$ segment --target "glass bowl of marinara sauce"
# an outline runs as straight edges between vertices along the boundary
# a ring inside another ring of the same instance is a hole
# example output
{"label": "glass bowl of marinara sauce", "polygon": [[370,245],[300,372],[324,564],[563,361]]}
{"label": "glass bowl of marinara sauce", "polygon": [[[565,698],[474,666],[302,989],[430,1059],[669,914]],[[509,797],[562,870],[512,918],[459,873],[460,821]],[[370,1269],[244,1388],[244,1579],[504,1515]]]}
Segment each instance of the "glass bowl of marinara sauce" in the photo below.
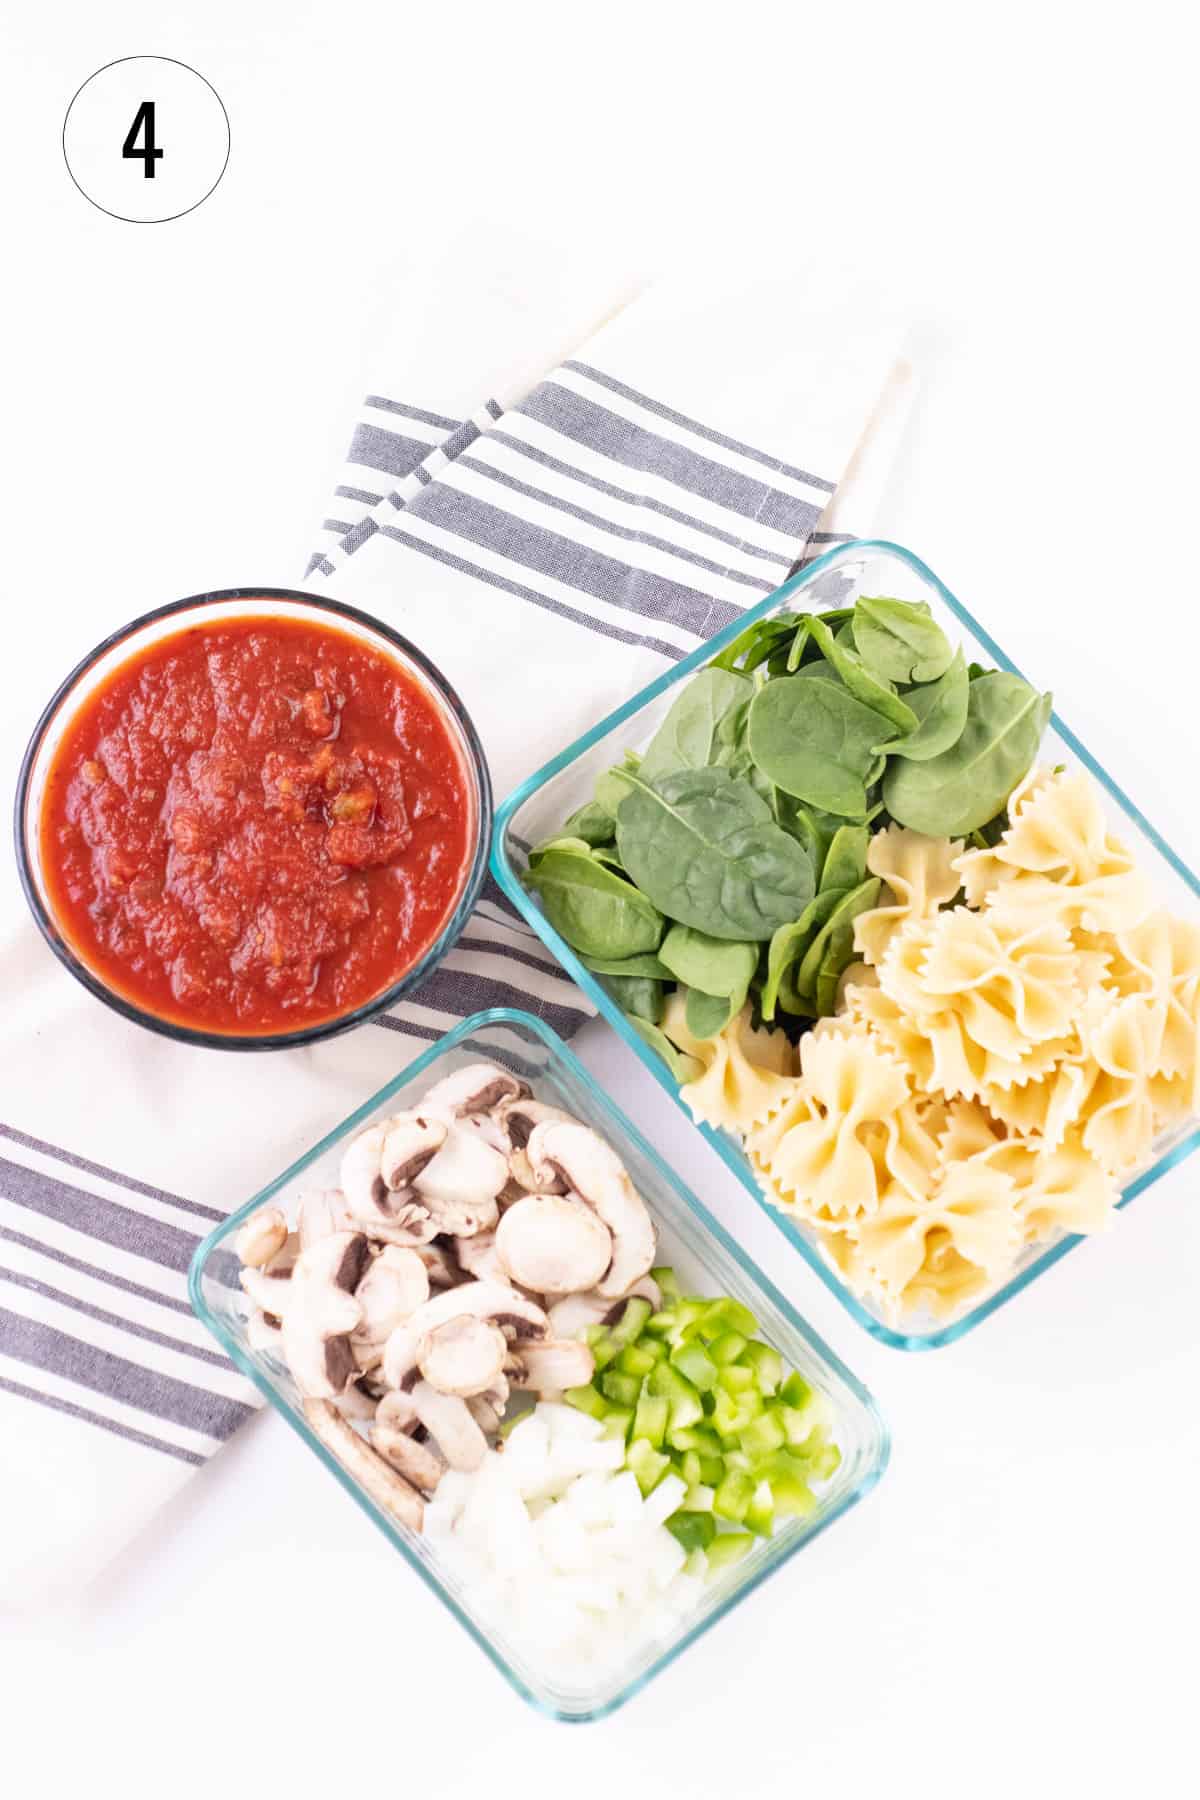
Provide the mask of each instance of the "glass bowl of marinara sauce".
{"label": "glass bowl of marinara sauce", "polygon": [[272,1049],[312,1043],[352,1028],[415,990],[456,943],[484,880],[492,818],[491,782],[476,730],[448,680],[415,646],[375,618],[337,602],[287,588],[228,589],[175,602],[138,619],[99,645],[62,683],[34,730],[19,776],[15,821],[19,873],[33,915],[55,955],[90,992],[127,1018],[178,1040],[225,1049]]}

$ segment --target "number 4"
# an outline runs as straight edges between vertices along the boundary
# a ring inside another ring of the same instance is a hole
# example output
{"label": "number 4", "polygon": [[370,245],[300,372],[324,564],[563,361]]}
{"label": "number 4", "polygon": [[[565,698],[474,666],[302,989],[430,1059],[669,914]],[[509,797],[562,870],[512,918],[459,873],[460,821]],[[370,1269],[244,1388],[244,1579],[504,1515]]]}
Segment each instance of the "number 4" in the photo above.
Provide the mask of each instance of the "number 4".
{"label": "number 4", "polygon": [[[144,159],[143,176],[152,179],[155,175],[155,161],[162,158],[164,152],[155,146],[155,101],[142,101],[123,143],[122,156],[126,159]],[[144,132],[143,146],[139,148],[136,141],[140,130]]]}

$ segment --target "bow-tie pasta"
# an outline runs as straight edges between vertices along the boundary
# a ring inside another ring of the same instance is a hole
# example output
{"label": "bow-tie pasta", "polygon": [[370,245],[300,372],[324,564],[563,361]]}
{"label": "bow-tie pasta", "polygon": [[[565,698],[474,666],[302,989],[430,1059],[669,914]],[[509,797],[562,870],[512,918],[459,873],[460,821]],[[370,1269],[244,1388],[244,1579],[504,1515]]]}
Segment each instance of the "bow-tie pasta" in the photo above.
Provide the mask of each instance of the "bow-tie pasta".
{"label": "bow-tie pasta", "polygon": [[1034,769],[1010,798],[1006,823],[990,846],[969,849],[892,825],[871,838],[866,866],[886,883],[885,902],[858,917],[854,936],[861,962],[846,971],[835,1016],[818,1021],[800,1041],[800,1071],[745,1138],[747,1151],[768,1199],[805,1221],[845,1283],[892,1318],[951,1317],[1008,1278],[1024,1251],[1064,1232],[1095,1232],[1112,1223],[1123,1182],[1145,1163],[1159,1137],[1200,1112],[1200,926],[1152,907],[1143,874],[1108,829],[1098,792],[1086,773]]}

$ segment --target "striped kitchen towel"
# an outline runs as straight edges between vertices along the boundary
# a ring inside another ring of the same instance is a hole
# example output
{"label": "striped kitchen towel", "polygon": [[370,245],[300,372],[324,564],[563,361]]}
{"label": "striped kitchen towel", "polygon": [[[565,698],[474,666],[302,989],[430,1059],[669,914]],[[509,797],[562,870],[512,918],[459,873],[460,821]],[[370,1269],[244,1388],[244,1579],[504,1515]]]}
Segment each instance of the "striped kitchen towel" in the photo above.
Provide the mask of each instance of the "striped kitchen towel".
{"label": "striped kitchen towel", "polygon": [[[870,521],[869,485],[888,464],[908,383],[896,371],[898,331],[850,293],[782,274],[754,285],[721,276],[658,284],[637,296],[578,260],[508,248],[507,255],[438,266],[412,288],[359,419],[306,582],[376,614],[416,641],[449,674],[479,726],[500,796],[597,719],[776,586],[798,561],[854,525]],[[255,1394],[218,1353],[186,1305],[185,1272],[197,1239],[461,1016],[493,1003],[530,1006],[568,1034],[588,1013],[579,992],[493,887],[487,889],[460,943],[419,993],[373,1025],[323,1046],[251,1059],[182,1046],[145,1034],[85,996],[44,949],[13,898],[3,947],[5,1119],[0,1138],[0,1424],[6,1449],[0,1503],[0,1598],[27,1602],[78,1582],[102,1564],[255,1407]]]}

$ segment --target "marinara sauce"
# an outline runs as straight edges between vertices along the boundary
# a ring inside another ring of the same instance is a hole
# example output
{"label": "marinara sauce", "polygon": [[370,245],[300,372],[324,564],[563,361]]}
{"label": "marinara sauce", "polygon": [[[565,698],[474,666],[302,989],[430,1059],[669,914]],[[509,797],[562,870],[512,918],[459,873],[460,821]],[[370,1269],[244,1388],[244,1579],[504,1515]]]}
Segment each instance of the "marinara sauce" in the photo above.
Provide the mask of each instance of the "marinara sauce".
{"label": "marinara sauce", "polygon": [[299,1029],[354,1010],[397,980],[434,941],[463,889],[475,817],[460,751],[434,700],[402,666],[334,626],[265,615],[191,626],[148,647],[117,668],[80,708],[58,749],[46,786],[40,824],[42,861],[55,919],[85,965],[127,1000],[167,1020],[209,1031],[250,1036]]}

